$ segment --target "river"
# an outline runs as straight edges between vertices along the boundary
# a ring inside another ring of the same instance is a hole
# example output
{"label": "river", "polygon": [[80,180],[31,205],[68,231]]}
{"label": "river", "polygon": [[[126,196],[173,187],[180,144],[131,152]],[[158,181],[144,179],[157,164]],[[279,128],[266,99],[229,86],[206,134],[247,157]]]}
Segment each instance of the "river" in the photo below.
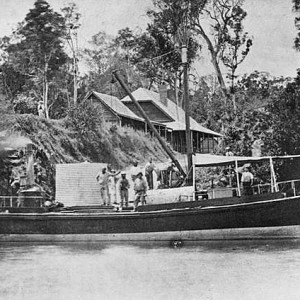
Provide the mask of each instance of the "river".
{"label": "river", "polygon": [[241,299],[246,300],[269,299],[276,300],[281,299],[300,300],[300,242],[294,241],[277,242],[266,241],[248,242],[206,242],[200,244],[175,248],[157,244],[131,244],[61,243],[57,244],[27,243],[0,244],[0,299],[49,299],[53,300],[100,299],[193,299],[230,300]]}

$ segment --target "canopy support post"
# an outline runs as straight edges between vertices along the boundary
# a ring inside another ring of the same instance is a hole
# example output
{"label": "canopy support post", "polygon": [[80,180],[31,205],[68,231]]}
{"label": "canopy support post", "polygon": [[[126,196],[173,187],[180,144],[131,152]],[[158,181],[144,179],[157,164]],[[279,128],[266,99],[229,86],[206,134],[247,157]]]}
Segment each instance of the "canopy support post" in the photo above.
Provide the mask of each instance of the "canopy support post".
{"label": "canopy support post", "polygon": [[196,197],[195,198],[196,190],[196,183],[195,176],[196,178],[196,173],[195,169],[196,169],[195,165],[193,165],[192,169],[193,175],[193,179],[192,177],[193,181],[193,192],[192,196],[193,194],[193,199],[191,200],[195,201]]}
{"label": "canopy support post", "polygon": [[274,170],[274,166],[273,161],[271,156],[270,159],[270,163],[271,179],[271,191],[273,192],[277,192],[279,191],[276,179],[276,175]]}
{"label": "canopy support post", "polygon": [[235,160],[235,170],[236,174],[237,186],[238,192],[237,190],[237,194],[240,198],[241,194],[241,191],[239,179],[238,166],[238,162],[239,161]]}

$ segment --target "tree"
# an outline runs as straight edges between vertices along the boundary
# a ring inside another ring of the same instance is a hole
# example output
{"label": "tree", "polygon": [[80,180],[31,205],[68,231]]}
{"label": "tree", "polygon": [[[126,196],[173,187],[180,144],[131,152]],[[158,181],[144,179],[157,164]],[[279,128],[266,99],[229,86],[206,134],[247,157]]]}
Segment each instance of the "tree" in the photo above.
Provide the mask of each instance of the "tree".
{"label": "tree", "polygon": [[41,98],[44,104],[46,117],[49,118],[49,85],[54,78],[56,74],[64,64],[68,58],[63,49],[63,38],[66,29],[64,20],[62,16],[52,10],[47,2],[43,0],[37,0],[34,4],[34,8],[30,10],[26,16],[24,21],[19,25],[6,49],[9,56],[9,62],[14,70],[26,77],[27,83],[30,87],[36,98],[40,100]]}
{"label": "tree", "polygon": [[113,38],[109,35],[102,31],[101,31],[96,34],[92,36],[91,40],[89,42],[89,48],[85,48],[83,52],[86,62],[92,72],[96,72],[100,74],[106,71],[112,64],[114,60],[116,50],[113,45]]}
{"label": "tree", "polygon": [[[147,30],[150,39],[154,41],[154,45],[147,49],[149,58],[151,49],[155,49],[156,52],[152,54],[153,59],[149,60],[153,65],[153,73],[161,75],[159,79],[168,83],[173,90],[175,95],[175,101],[180,104],[180,94],[183,94],[182,87],[183,83],[182,76],[183,78],[182,57],[183,49],[187,49],[187,68],[191,69],[192,64],[196,57],[200,46],[199,44],[190,30],[189,17],[187,13],[186,3],[178,1],[155,1],[156,9],[147,11],[148,16],[151,18],[151,22],[148,26]],[[197,3],[202,2],[198,0]]]}
{"label": "tree", "polygon": [[[230,113],[231,107],[225,104],[219,85],[214,84],[210,77],[203,77],[200,81],[199,87],[191,98],[191,114],[197,121],[202,123],[207,127],[215,131],[222,131],[223,137],[221,147],[230,146],[235,154],[244,155],[251,155],[251,152],[254,147],[264,155],[275,155],[284,153],[283,149],[288,143],[282,142],[290,138],[289,129],[289,125],[282,123],[287,122],[287,116],[293,123],[294,131],[297,131],[297,123],[294,119],[292,112],[286,116],[286,99],[291,98],[291,92],[287,96],[283,91],[293,82],[288,78],[274,77],[267,73],[261,73],[256,71],[249,75],[245,75],[237,81],[235,88],[236,101],[237,109],[236,113]],[[285,133],[279,134],[282,130]],[[293,133],[293,137],[298,135]]]}
{"label": "tree", "polygon": [[77,91],[78,87],[78,43],[77,32],[81,25],[79,21],[81,16],[82,15],[78,12],[78,8],[75,3],[72,2],[67,6],[62,9],[62,10],[66,24],[66,33],[65,37],[67,41],[69,47],[72,53],[73,67],[73,101],[75,106],[77,103],[77,99],[78,95]]}
{"label": "tree", "polygon": [[[128,64],[124,60],[124,56],[119,55],[116,47],[113,41],[114,40],[112,36],[108,35],[104,32],[101,31],[91,37],[93,38],[89,41],[89,47],[84,49],[83,53],[83,57],[85,62],[89,68],[89,72],[84,76],[83,80],[85,83],[85,87],[89,90],[96,90],[100,92],[116,96],[120,96],[112,83],[112,71],[116,69],[120,69],[128,71]],[[126,96],[123,93],[122,96]]]}
{"label": "tree", "polygon": [[[189,30],[193,36],[200,36],[207,46],[210,54],[212,64],[215,70],[218,81],[226,99],[230,96],[221,70],[220,61],[226,64],[233,72],[234,79],[234,73],[237,67],[246,57],[252,44],[252,40],[248,38],[247,33],[243,33],[243,21],[246,16],[246,12],[242,8],[243,0],[198,0],[194,1],[188,0],[183,1],[175,0],[158,0],[154,3],[161,11],[165,11],[165,15],[169,16],[169,21],[164,23],[166,27],[169,24],[181,22],[184,16],[188,17]],[[241,51],[242,57],[238,60],[238,50],[245,46],[245,49]],[[172,22],[171,20],[174,13],[174,8],[176,12]]]}
{"label": "tree", "polygon": [[186,23],[182,23],[185,21],[182,17],[174,22],[176,10],[179,6],[172,10],[172,17],[169,10],[159,10],[161,11],[150,10],[146,13],[151,19],[144,33],[135,34],[128,28],[119,31],[115,41],[116,45],[122,50],[120,52],[124,59],[134,66],[135,71],[140,74],[143,78],[144,83],[147,82],[147,88],[157,87],[164,83],[168,83],[175,93],[176,102],[178,102],[178,95],[181,88],[182,74],[181,48],[183,44],[188,42],[189,46],[187,55],[189,64],[195,59],[199,45],[191,36],[187,34],[179,39],[179,32]]}
{"label": "tree", "polygon": [[[231,93],[234,94],[234,90],[235,80],[237,76],[235,74],[237,68],[245,59],[249,52],[252,45],[252,39],[248,38],[248,33],[243,31],[242,23],[246,16],[246,12],[239,6],[234,6],[232,9],[235,16],[229,26],[228,30],[224,34],[224,45],[221,50],[221,59],[224,64],[229,70],[228,78],[230,79],[231,83]],[[243,45],[245,47],[242,49]]]}
{"label": "tree", "polygon": [[191,115],[197,122],[201,123],[206,127],[215,131],[220,131],[222,127],[222,116],[224,112],[224,102],[222,98],[222,93],[217,82],[215,76],[210,75],[200,78],[198,83],[197,88],[193,95],[190,97],[191,101]]}
{"label": "tree", "polygon": [[282,155],[286,154],[291,155],[296,154],[300,154],[300,136],[299,132],[300,124],[300,106],[299,102],[300,92],[300,74],[298,70],[298,75],[293,82],[289,82],[278,90],[278,93],[273,95],[267,107],[268,113],[269,111],[272,123],[271,129],[269,135],[265,137],[265,146],[269,154]]}
{"label": "tree", "polygon": [[[251,44],[251,40],[247,38],[247,34],[243,34],[243,28],[242,23],[247,14],[242,8],[243,0],[209,0],[203,10],[204,19],[201,15],[193,15],[193,26],[195,30],[205,41],[211,56],[211,60],[215,70],[220,85],[224,95],[228,97],[228,93],[219,63],[220,58],[233,72],[233,76],[237,67],[245,58],[249,51]],[[242,60],[238,63],[237,55],[238,49],[247,42],[246,50],[244,50]],[[205,20],[209,20],[212,32],[210,36],[207,29],[205,29]]]}

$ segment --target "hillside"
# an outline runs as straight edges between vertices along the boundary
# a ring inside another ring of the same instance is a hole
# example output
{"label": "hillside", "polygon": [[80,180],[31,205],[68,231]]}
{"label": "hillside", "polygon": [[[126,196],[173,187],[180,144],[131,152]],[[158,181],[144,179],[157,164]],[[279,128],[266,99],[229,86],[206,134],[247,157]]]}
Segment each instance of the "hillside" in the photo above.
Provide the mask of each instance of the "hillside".
{"label": "hillside", "polygon": [[16,121],[12,131],[30,139],[37,148],[42,148],[53,163],[65,163],[89,161],[90,162],[104,162],[113,164],[116,168],[121,168],[131,164],[135,159],[142,162],[153,156],[158,160],[162,161],[166,159],[162,149],[156,140],[149,135],[138,132],[130,128],[124,128],[116,126],[110,127],[104,124],[101,126],[101,130],[91,139],[87,136],[83,138],[78,133],[67,126],[65,120],[51,120],[41,119],[36,116],[30,115],[20,115],[16,117]]}
{"label": "hillside", "polygon": [[[41,163],[42,175],[41,185],[51,194],[55,187],[55,164],[60,163],[73,163],[86,161],[111,163],[117,169],[123,169],[130,165],[136,160],[142,165],[151,157],[158,162],[162,162],[168,159],[158,141],[148,134],[136,131],[130,128],[124,128],[116,126],[109,127],[108,125],[100,123],[99,127],[89,132],[81,133],[74,129],[70,124],[68,120],[46,120],[34,115],[16,115],[2,114],[1,119],[1,129],[0,144],[1,148],[9,148],[20,151],[25,148],[26,144],[32,143],[35,151],[41,151],[45,154],[45,158]],[[12,161],[3,158],[1,165],[1,193],[9,192],[8,180],[9,182],[9,165]],[[12,166],[13,170],[21,166]]]}

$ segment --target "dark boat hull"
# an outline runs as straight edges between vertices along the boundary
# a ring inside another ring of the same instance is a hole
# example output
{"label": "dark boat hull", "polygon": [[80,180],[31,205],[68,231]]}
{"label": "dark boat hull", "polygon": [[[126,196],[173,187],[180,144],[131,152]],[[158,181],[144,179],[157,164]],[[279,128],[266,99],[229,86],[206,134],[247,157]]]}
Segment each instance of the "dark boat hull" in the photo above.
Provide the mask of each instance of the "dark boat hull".
{"label": "dark boat hull", "polygon": [[69,212],[24,214],[12,213],[0,213],[0,240],[63,240],[67,241],[76,240],[88,240],[92,241],[101,240],[175,240],[179,239],[190,240],[223,239],[264,238],[300,238],[300,197],[294,197],[231,205],[208,207],[199,207],[146,212],[78,213]]}

